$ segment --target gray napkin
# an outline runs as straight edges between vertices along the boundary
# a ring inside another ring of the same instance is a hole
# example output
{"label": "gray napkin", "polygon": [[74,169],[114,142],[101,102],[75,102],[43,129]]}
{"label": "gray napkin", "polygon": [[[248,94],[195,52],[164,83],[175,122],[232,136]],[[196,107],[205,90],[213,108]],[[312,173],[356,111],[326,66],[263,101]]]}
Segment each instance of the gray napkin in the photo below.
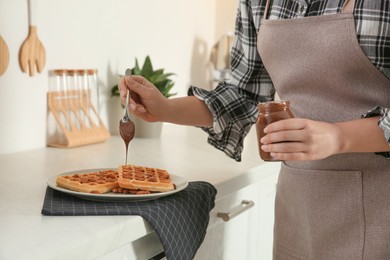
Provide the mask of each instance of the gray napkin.
{"label": "gray napkin", "polygon": [[162,197],[156,200],[124,202],[101,202],[86,200],[47,187],[42,210],[42,215],[59,216],[121,215],[138,215],[142,217],[153,227],[161,242],[166,256],[168,260],[181,259],[179,260],[193,259],[197,251],[204,239],[209,221],[209,214],[214,205],[215,198],[217,191],[210,183],[198,181],[200,182],[190,182],[187,188],[181,191],[166,197]]}

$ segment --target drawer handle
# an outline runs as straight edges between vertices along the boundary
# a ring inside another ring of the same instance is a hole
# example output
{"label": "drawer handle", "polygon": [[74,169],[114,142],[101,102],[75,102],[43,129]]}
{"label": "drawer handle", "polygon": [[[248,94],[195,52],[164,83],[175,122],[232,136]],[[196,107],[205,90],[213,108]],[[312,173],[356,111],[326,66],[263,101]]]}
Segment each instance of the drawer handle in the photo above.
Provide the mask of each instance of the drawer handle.
{"label": "drawer handle", "polygon": [[242,200],[241,205],[241,207],[231,212],[223,213],[225,212],[219,212],[217,213],[217,217],[219,217],[223,219],[226,222],[230,220],[240,214],[246,211],[252,207],[254,206],[254,202],[250,200]]}

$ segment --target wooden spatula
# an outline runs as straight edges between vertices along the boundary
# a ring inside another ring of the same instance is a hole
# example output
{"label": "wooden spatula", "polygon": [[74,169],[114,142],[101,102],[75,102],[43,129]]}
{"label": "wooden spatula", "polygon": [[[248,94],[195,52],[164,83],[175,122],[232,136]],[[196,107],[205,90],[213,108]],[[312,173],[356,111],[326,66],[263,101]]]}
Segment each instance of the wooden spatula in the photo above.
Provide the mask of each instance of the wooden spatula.
{"label": "wooden spatula", "polygon": [[19,54],[19,61],[22,72],[27,72],[27,68],[29,68],[29,75],[34,77],[35,68],[35,64],[37,69],[38,73],[41,73],[45,65],[45,61],[46,57],[45,49],[42,43],[39,39],[37,33],[36,19],[36,15],[38,0],[29,0],[29,33],[27,38],[22,45]]}
{"label": "wooden spatula", "polygon": [[3,75],[7,68],[9,63],[9,50],[7,45],[3,38],[2,38],[0,34],[0,76]]}

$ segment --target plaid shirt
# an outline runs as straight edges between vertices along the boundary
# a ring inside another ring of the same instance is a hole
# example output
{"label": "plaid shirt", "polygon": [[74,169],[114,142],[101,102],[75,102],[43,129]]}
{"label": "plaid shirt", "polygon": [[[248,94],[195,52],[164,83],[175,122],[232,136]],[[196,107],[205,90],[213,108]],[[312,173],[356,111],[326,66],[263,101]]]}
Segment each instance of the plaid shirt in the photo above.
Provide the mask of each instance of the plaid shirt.
{"label": "plaid shirt", "polygon": [[[240,162],[243,145],[243,140],[257,119],[257,106],[258,102],[274,100],[275,90],[271,80],[261,61],[257,49],[257,35],[259,30],[260,22],[265,10],[266,0],[240,0],[236,22],[235,38],[231,54],[231,60],[232,79],[220,82],[214,91],[208,91],[192,86],[188,93],[204,101],[212,113],[214,122],[212,128],[203,128],[209,135],[208,142],[217,148],[223,151],[230,157]],[[390,79],[390,0],[356,0],[354,12],[357,36],[360,46],[369,59],[384,75]],[[273,0],[269,13],[269,19],[287,19],[340,13],[344,0]],[[379,125],[384,131],[386,138],[390,144],[390,102],[389,108],[377,107],[362,117],[380,115]],[[386,157],[390,157],[389,152]]]}

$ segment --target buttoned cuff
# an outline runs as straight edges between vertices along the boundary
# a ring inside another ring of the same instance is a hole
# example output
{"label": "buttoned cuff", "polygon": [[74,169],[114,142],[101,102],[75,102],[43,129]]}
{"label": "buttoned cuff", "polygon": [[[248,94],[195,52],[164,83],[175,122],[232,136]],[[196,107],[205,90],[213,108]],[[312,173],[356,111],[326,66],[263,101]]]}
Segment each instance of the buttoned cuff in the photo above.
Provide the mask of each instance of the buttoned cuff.
{"label": "buttoned cuff", "polygon": [[[380,106],[377,106],[364,115],[362,115],[362,118],[367,118],[377,116],[379,116],[378,125],[384,132],[384,136],[390,146],[390,108],[384,108]],[[382,152],[378,153],[375,153],[386,157],[386,158],[390,159],[390,152]]]}
{"label": "buttoned cuff", "polygon": [[188,91],[188,95],[197,97],[198,99],[203,100],[208,107],[213,117],[213,127],[201,127],[204,131],[208,133],[208,143],[212,145],[216,148],[222,151],[228,156],[237,161],[241,161],[241,156],[243,148],[243,143],[244,139],[249,132],[252,125],[256,122],[257,116],[257,109],[256,105],[246,99],[239,94],[237,88],[228,85],[223,82],[222,81],[215,90],[210,91],[193,86],[192,85]]}

